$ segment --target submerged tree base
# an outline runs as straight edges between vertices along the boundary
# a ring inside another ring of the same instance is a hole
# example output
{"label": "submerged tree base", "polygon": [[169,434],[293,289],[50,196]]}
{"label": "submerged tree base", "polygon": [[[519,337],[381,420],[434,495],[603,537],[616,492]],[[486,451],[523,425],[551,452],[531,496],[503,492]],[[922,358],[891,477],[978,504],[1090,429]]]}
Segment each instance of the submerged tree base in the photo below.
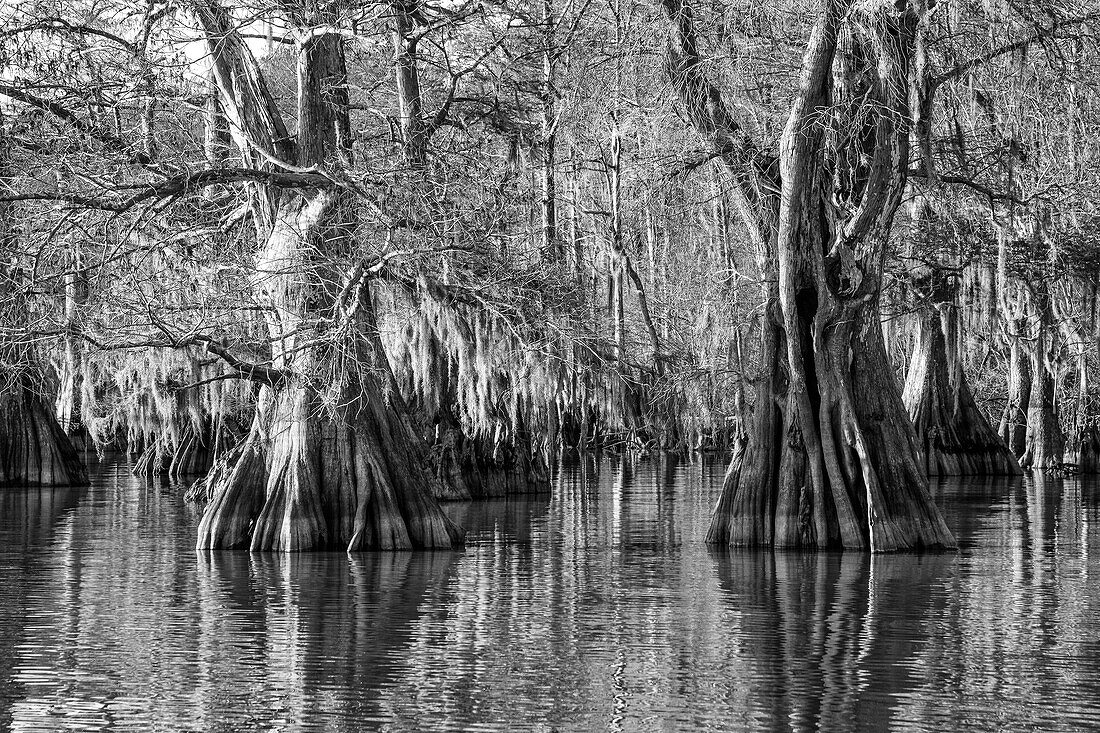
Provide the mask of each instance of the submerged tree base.
{"label": "submerged tree base", "polygon": [[201,549],[246,547],[253,551],[298,551],[322,549],[387,550],[452,548],[460,544],[464,533],[442,511],[432,494],[425,456],[414,443],[415,436],[379,395],[367,392],[359,399],[346,401],[338,416],[323,413],[309,388],[290,388],[273,397],[269,420],[259,410],[251,432],[246,441],[215,466],[209,481],[196,492],[210,498],[200,525],[197,546]]}
{"label": "submerged tree base", "polygon": [[925,471],[930,476],[965,475],[1021,475],[1023,470],[1008,446],[979,409],[967,384],[954,342],[956,337],[955,312],[949,304],[921,314],[915,349],[905,386],[903,399],[914,426]]}
{"label": "submerged tree base", "polygon": [[159,436],[148,444],[138,457],[133,470],[134,475],[150,480],[158,479],[164,482],[180,482],[190,477],[208,474],[213,468],[216,453],[228,447],[225,442],[218,439],[214,430],[208,426],[198,429],[188,422],[183,426],[180,436],[174,445],[165,435]]}
{"label": "submerged tree base", "polygon": [[0,486],[34,485],[49,486],[83,486],[89,483],[87,473],[78,452],[69,440],[50,407],[38,396],[29,384],[15,384],[12,392],[0,397]]}
{"label": "submerged tree base", "polygon": [[786,354],[785,333],[773,320],[766,328],[763,353],[773,359],[757,389],[758,399],[748,443],[732,460],[706,541],[716,545],[794,549],[854,549],[884,552],[956,548],[956,543],[930,493],[912,427],[908,420],[885,353],[876,310],[870,308],[832,331],[836,337],[810,357],[818,361],[815,373],[816,420],[800,421],[799,394],[791,390],[780,360]]}

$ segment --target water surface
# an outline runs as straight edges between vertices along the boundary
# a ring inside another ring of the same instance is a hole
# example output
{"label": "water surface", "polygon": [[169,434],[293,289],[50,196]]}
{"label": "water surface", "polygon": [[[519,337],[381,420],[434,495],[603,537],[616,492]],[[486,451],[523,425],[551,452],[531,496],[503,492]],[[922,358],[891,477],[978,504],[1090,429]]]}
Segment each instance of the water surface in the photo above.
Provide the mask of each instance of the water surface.
{"label": "water surface", "polygon": [[586,459],[561,468],[552,495],[447,507],[469,531],[464,552],[276,555],[196,552],[192,547],[198,516],[175,489],[146,486],[117,464],[96,467],[91,489],[19,489],[0,492],[0,730],[427,731],[1079,730],[1100,725],[1100,494],[1095,479],[995,479],[940,483],[936,493],[963,548],[956,554],[865,557],[856,554],[712,553],[702,544],[725,466],[660,459],[627,461]]}

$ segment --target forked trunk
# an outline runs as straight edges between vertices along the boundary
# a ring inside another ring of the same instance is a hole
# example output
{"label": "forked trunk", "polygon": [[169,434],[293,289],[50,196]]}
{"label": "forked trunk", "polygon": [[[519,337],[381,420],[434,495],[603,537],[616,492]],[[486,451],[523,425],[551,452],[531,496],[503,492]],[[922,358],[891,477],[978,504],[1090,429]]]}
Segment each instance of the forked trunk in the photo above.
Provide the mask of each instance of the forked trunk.
{"label": "forked trunk", "polygon": [[925,469],[929,476],[986,474],[1016,475],[1023,473],[1015,457],[989,423],[978,407],[967,384],[955,343],[957,314],[952,305],[942,304],[920,313],[916,343],[904,391],[904,401],[915,430]]}
{"label": "forked trunk", "polygon": [[782,330],[773,324],[765,329],[764,355],[772,354],[770,378],[757,385],[757,403],[747,449],[733,460],[707,538],[708,543],[736,546],[766,546],[809,549],[833,547],[856,548],[884,551],[955,546],[954,540],[930,494],[915,435],[889,367],[875,309],[869,307],[850,325],[838,324],[831,328],[833,335],[814,352],[804,353],[810,365],[804,398],[811,410],[809,440],[798,407],[799,395],[789,388]]}
{"label": "forked trunk", "polygon": [[955,546],[955,541],[931,497],[917,442],[885,351],[878,307],[886,242],[904,187],[908,153],[908,70],[923,9],[904,3],[869,2],[851,3],[828,0],[813,31],[804,58],[800,87],[781,141],[779,164],[782,190],[775,241],[777,284],[770,293],[760,363],[762,371],[749,446],[732,464],[707,539],[714,544],[816,549],[836,547],[868,549],[874,552]]}
{"label": "forked trunk", "polygon": [[[248,547],[255,551],[296,551],[325,548],[364,549],[451,548],[461,541],[462,533],[441,510],[433,496],[426,446],[417,434],[380,341],[370,285],[373,246],[365,246],[360,238],[378,235],[375,228],[358,229],[360,205],[347,189],[321,183],[298,194],[259,184],[253,191],[253,217],[261,247],[252,284],[265,309],[272,354],[272,368],[264,367],[265,385],[251,433],[233,465],[217,466],[219,476],[200,526],[198,548]],[[205,28],[224,109],[236,128],[235,137],[247,157],[267,161],[274,152],[304,168],[343,168],[351,161],[349,102],[342,35],[332,30],[340,21],[330,5],[303,6],[289,18],[310,32],[301,34],[298,49],[298,132],[296,144],[288,140],[280,113],[247,46],[234,29],[228,13],[211,0],[198,4],[198,15]]]}

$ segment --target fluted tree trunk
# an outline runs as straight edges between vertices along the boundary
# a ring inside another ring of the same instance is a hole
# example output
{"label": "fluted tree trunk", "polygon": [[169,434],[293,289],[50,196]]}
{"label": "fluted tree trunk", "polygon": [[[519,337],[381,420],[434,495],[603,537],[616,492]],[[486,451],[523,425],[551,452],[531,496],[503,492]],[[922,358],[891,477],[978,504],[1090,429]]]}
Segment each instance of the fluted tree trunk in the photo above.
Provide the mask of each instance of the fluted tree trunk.
{"label": "fluted tree trunk", "polygon": [[29,361],[21,368],[6,368],[5,380],[0,385],[0,486],[27,485],[56,486],[88,485],[88,476],[79,455],[55,417],[49,399],[42,394],[43,386],[34,373],[33,361]]}
{"label": "fluted tree trunk", "polygon": [[804,57],[801,79],[776,159],[764,153],[735,121],[702,71],[688,5],[679,0],[663,0],[671,22],[670,67],[675,84],[695,126],[713,142],[735,186],[734,199],[757,247],[764,280],[776,279],[776,290],[768,289],[755,408],[748,446],[731,467],[706,540],[713,544],[817,549],[835,547],[882,551],[954,546],[955,542],[929,492],[916,439],[886,356],[878,310],[884,259],[891,223],[905,186],[911,116],[908,104],[910,62],[915,52],[917,27],[926,11],[923,3],[896,3],[880,0],[823,2]]}
{"label": "fluted tree trunk", "polygon": [[1061,469],[1064,460],[1065,438],[1055,408],[1055,382],[1050,355],[1053,327],[1049,293],[1045,279],[1033,285],[1031,295],[1036,314],[1031,323],[1031,337],[1028,341],[1032,387],[1027,407],[1027,429],[1023,454],[1020,458],[1020,465],[1026,469]]}
{"label": "fluted tree trunk", "polygon": [[[905,404],[914,425],[926,472],[931,476],[987,474],[1019,475],[1022,471],[1016,458],[977,406],[966,380],[959,351],[958,313],[954,303],[955,289],[945,282],[933,283],[927,296],[931,302],[918,315],[917,336],[903,394]],[[945,281],[943,273],[934,272],[932,278]]]}
{"label": "fluted tree trunk", "polygon": [[1067,438],[1066,451],[1067,467],[1081,473],[1096,473],[1100,468],[1100,432],[1097,428],[1089,374],[1089,355],[1098,342],[1093,334],[1095,327],[1093,320],[1098,284],[1078,277],[1067,277],[1050,285],[1050,300],[1053,314],[1065,341],[1074,355],[1076,376],[1076,393],[1073,398],[1062,401],[1072,405],[1072,433]]}
{"label": "fluted tree trunk", "polygon": [[[215,487],[199,528],[199,548],[247,546],[253,550],[297,551],[333,547],[353,549],[450,548],[461,541],[461,531],[443,514],[432,494],[426,446],[417,434],[379,339],[370,282],[370,267],[357,242],[356,201],[347,189],[330,183],[350,162],[348,95],[343,40],[333,8],[288,7],[288,16],[302,27],[313,29],[298,42],[298,139],[289,144],[281,117],[255,62],[224,10],[210,0],[200,5],[197,13],[206,33],[223,106],[243,156],[259,169],[330,173],[294,192],[259,183],[253,191],[253,216],[261,245],[253,278],[257,299],[264,304],[273,354],[253,429],[234,466],[218,467],[223,480]],[[361,260],[350,272],[339,265],[348,256]]]}

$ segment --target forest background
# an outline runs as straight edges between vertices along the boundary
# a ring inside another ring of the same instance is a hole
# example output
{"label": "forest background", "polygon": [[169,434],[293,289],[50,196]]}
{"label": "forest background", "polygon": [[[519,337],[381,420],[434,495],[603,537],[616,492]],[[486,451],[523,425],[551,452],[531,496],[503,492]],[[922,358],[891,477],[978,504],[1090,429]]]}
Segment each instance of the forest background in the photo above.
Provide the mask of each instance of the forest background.
{"label": "forest background", "polygon": [[78,449],[131,453],[142,476],[197,480],[188,496],[207,503],[198,545],[263,549],[444,547],[462,540],[437,501],[545,490],[558,451],[731,451],[733,462],[708,540],[719,544],[896,549],[953,544],[929,496],[927,475],[1100,469],[1097,214],[1098,166],[1096,41],[1100,12],[1087,3],[984,2],[587,0],[428,2],[86,0],[6,3],[0,15],[0,484],[86,482]]}

